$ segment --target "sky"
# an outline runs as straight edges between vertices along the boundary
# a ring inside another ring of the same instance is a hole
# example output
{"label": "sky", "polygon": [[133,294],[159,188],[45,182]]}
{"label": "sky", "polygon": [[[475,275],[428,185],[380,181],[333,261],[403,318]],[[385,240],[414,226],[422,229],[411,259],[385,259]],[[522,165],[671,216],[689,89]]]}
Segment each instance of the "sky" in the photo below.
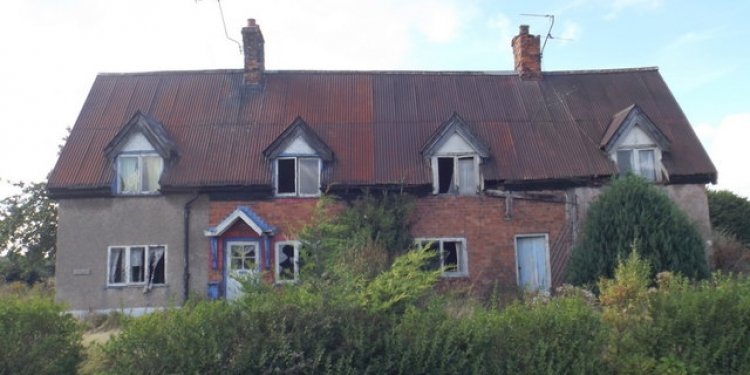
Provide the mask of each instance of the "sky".
{"label": "sky", "polygon": [[[128,0],[3,0],[0,6],[0,179],[7,181],[43,181],[54,166],[68,128],[74,124],[97,73],[209,69],[240,69],[244,61],[236,41],[248,18],[255,18],[264,35],[267,70],[403,70],[506,71],[514,69],[510,42],[521,24],[529,24],[531,34],[547,35],[551,18],[532,15],[554,15],[554,25],[543,55],[543,71],[651,67],[657,66],[718,169],[718,184],[709,188],[729,190],[750,198],[750,146],[750,76],[741,69],[750,66],[750,1],[731,1],[718,6],[713,2],[700,0],[571,0],[567,1],[465,0]],[[0,198],[16,192],[5,184],[0,184]],[[223,10],[227,36],[219,7]]]}

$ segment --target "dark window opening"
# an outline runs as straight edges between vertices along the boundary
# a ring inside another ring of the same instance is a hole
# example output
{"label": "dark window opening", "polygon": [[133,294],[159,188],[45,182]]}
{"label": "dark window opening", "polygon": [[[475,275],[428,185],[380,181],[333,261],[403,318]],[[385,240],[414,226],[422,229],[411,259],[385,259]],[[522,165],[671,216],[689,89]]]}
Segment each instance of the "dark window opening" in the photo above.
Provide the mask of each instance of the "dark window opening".
{"label": "dark window opening", "polygon": [[[435,256],[427,260],[423,266],[423,270],[428,271],[432,271],[440,269],[441,265],[441,256],[439,246],[439,242],[434,241],[429,244],[428,251],[434,252]],[[426,246],[428,243],[421,243],[420,246]]]}
{"label": "dark window opening", "polygon": [[452,187],[454,178],[453,179],[454,167],[454,157],[438,157],[438,193],[441,194],[449,193]]}
{"label": "dark window opening", "polygon": [[165,284],[165,272],[164,255],[156,259],[155,260],[153,256],[151,262],[150,267],[152,271],[151,278],[151,284]]}
{"label": "dark window opening", "polygon": [[295,250],[293,245],[284,245],[281,250],[279,257],[279,278],[282,280],[295,280],[295,272],[294,268],[295,258]]}
{"label": "dark window opening", "polygon": [[292,193],[296,193],[295,159],[278,159],[277,164],[277,189],[279,194]]}
{"label": "dark window opening", "polygon": [[458,271],[458,247],[456,242],[443,242],[443,262],[446,269],[444,270],[447,272],[454,272]]}

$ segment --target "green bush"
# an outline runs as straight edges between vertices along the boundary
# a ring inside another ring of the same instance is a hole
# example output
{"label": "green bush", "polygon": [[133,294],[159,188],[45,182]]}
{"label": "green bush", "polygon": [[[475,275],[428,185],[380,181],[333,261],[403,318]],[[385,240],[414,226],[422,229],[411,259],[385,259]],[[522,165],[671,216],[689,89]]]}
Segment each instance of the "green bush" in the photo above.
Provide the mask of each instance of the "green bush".
{"label": "green bush", "polygon": [[661,275],[659,292],[652,295],[650,303],[650,311],[651,325],[639,334],[644,343],[644,350],[651,353],[657,358],[670,358],[690,368],[696,374],[750,374],[750,282],[745,275],[736,279],[715,274],[713,281],[704,281],[694,285],[683,277],[668,275]]}
{"label": "green bush", "polygon": [[731,192],[726,190],[719,191],[707,191],[708,198],[709,212],[712,226],[716,229],[722,230],[735,236],[743,244],[750,244],[750,201]]}
{"label": "green bush", "polygon": [[0,293],[0,374],[35,374],[76,374],[76,368],[82,359],[82,329],[74,317],[64,312],[64,307],[53,302],[52,298],[32,289],[22,288],[23,293]]}
{"label": "green bush", "polygon": [[669,198],[652,184],[641,178],[631,175],[624,178],[617,178],[603,191],[598,200],[592,203],[588,211],[580,242],[572,251],[566,275],[567,281],[575,285],[590,284],[594,283],[601,277],[612,278],[619,258],[626,258],[633,244],[637,244],[639,252],[643,258],[649,261],[652,267],[652,275],[662,271],[674,271],[692,278],[704,278],[708,276],[708,269],[703,241],[697,230]]}

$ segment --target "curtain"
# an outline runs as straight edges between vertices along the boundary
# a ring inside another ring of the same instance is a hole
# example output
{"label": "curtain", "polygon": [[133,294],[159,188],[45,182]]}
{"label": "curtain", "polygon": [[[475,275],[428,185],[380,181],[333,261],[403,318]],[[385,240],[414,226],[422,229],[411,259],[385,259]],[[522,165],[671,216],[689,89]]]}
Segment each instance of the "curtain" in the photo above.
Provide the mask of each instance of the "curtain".
{"label": "curtain", "polygon": [[120,192],[138,192],[138,180],[137,167],[138,157],[126,157],[122,156],[118,158],[118,167],[119,189]]}
{"label": "curtain", "polygon": [[114,248],[110,250],[109,267],[109,283],[123,283],[122,276],[122,254],[125,249],[119,248]]}
{"label": "curtain", "polygon": [[655,181],[656,179],[655,161],[654,150],[639,150],[639,167],[641,176],[646,179],[650,181]]}
{"label": "curtain", "polygon": [[[163,246],[157,247],[149,247],[149,278],[146,286],[144,289],[144,293],[150,291],[155,279],[156,272],[159,265],[161,262],[162,266],[160,267],[164,267],[163,263],[163,259],[165,254],[165,250]],[[167,280],[156,280],[163,284]],[[165,270],[162,271],[165,272]]]}
{"label": "curtain", "polygon": [[156,192],[159,188],[159,180],[163,167],[163,161],[161,157],[157,156],[143,156],[143,176],[142,191],[147,192]]}
{"label": "curtain", "polygon": [[131,282],[141,282],[145,281],[144,273],[145,273],[144,261],[145,249],[143,248],[130,248],[130,262]]}

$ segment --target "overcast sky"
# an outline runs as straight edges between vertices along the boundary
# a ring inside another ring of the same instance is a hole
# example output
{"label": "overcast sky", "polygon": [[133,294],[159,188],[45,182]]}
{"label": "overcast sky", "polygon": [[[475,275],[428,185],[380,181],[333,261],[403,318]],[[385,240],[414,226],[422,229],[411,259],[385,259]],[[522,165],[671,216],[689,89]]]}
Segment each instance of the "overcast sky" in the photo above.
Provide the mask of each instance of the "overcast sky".
{"label": "overcast sky", "polygon": [[[532,34],[547,34],[550,19],[521,14],[554,14],[556,20],[544,53],[543,70],[576,70],[657,66],[719,170],[719,185],[713,189],[728,189],[750,198],[750,173],[747,164],[750,159],[750,76],[741,69],[750,67],[749,26],[750,1],[727,2],[720,6],[704,0],[591,0],[552,1],[484,0],[314,0],[221,0],[229,36],[237,40],[248,17],[258,19],[266,41],[266,69],[387,70],[512,70],[510,41],[520,24],[530,24]],[[225,37],[217,0],[2,0],[0,16],[0,179],[15,181],[42,181],[53,167],[67,127],[73,125],[97,73],[230,68],[242,68],[242,57],[236,44]],[[0,187],[0,198],[12,191]]]}

